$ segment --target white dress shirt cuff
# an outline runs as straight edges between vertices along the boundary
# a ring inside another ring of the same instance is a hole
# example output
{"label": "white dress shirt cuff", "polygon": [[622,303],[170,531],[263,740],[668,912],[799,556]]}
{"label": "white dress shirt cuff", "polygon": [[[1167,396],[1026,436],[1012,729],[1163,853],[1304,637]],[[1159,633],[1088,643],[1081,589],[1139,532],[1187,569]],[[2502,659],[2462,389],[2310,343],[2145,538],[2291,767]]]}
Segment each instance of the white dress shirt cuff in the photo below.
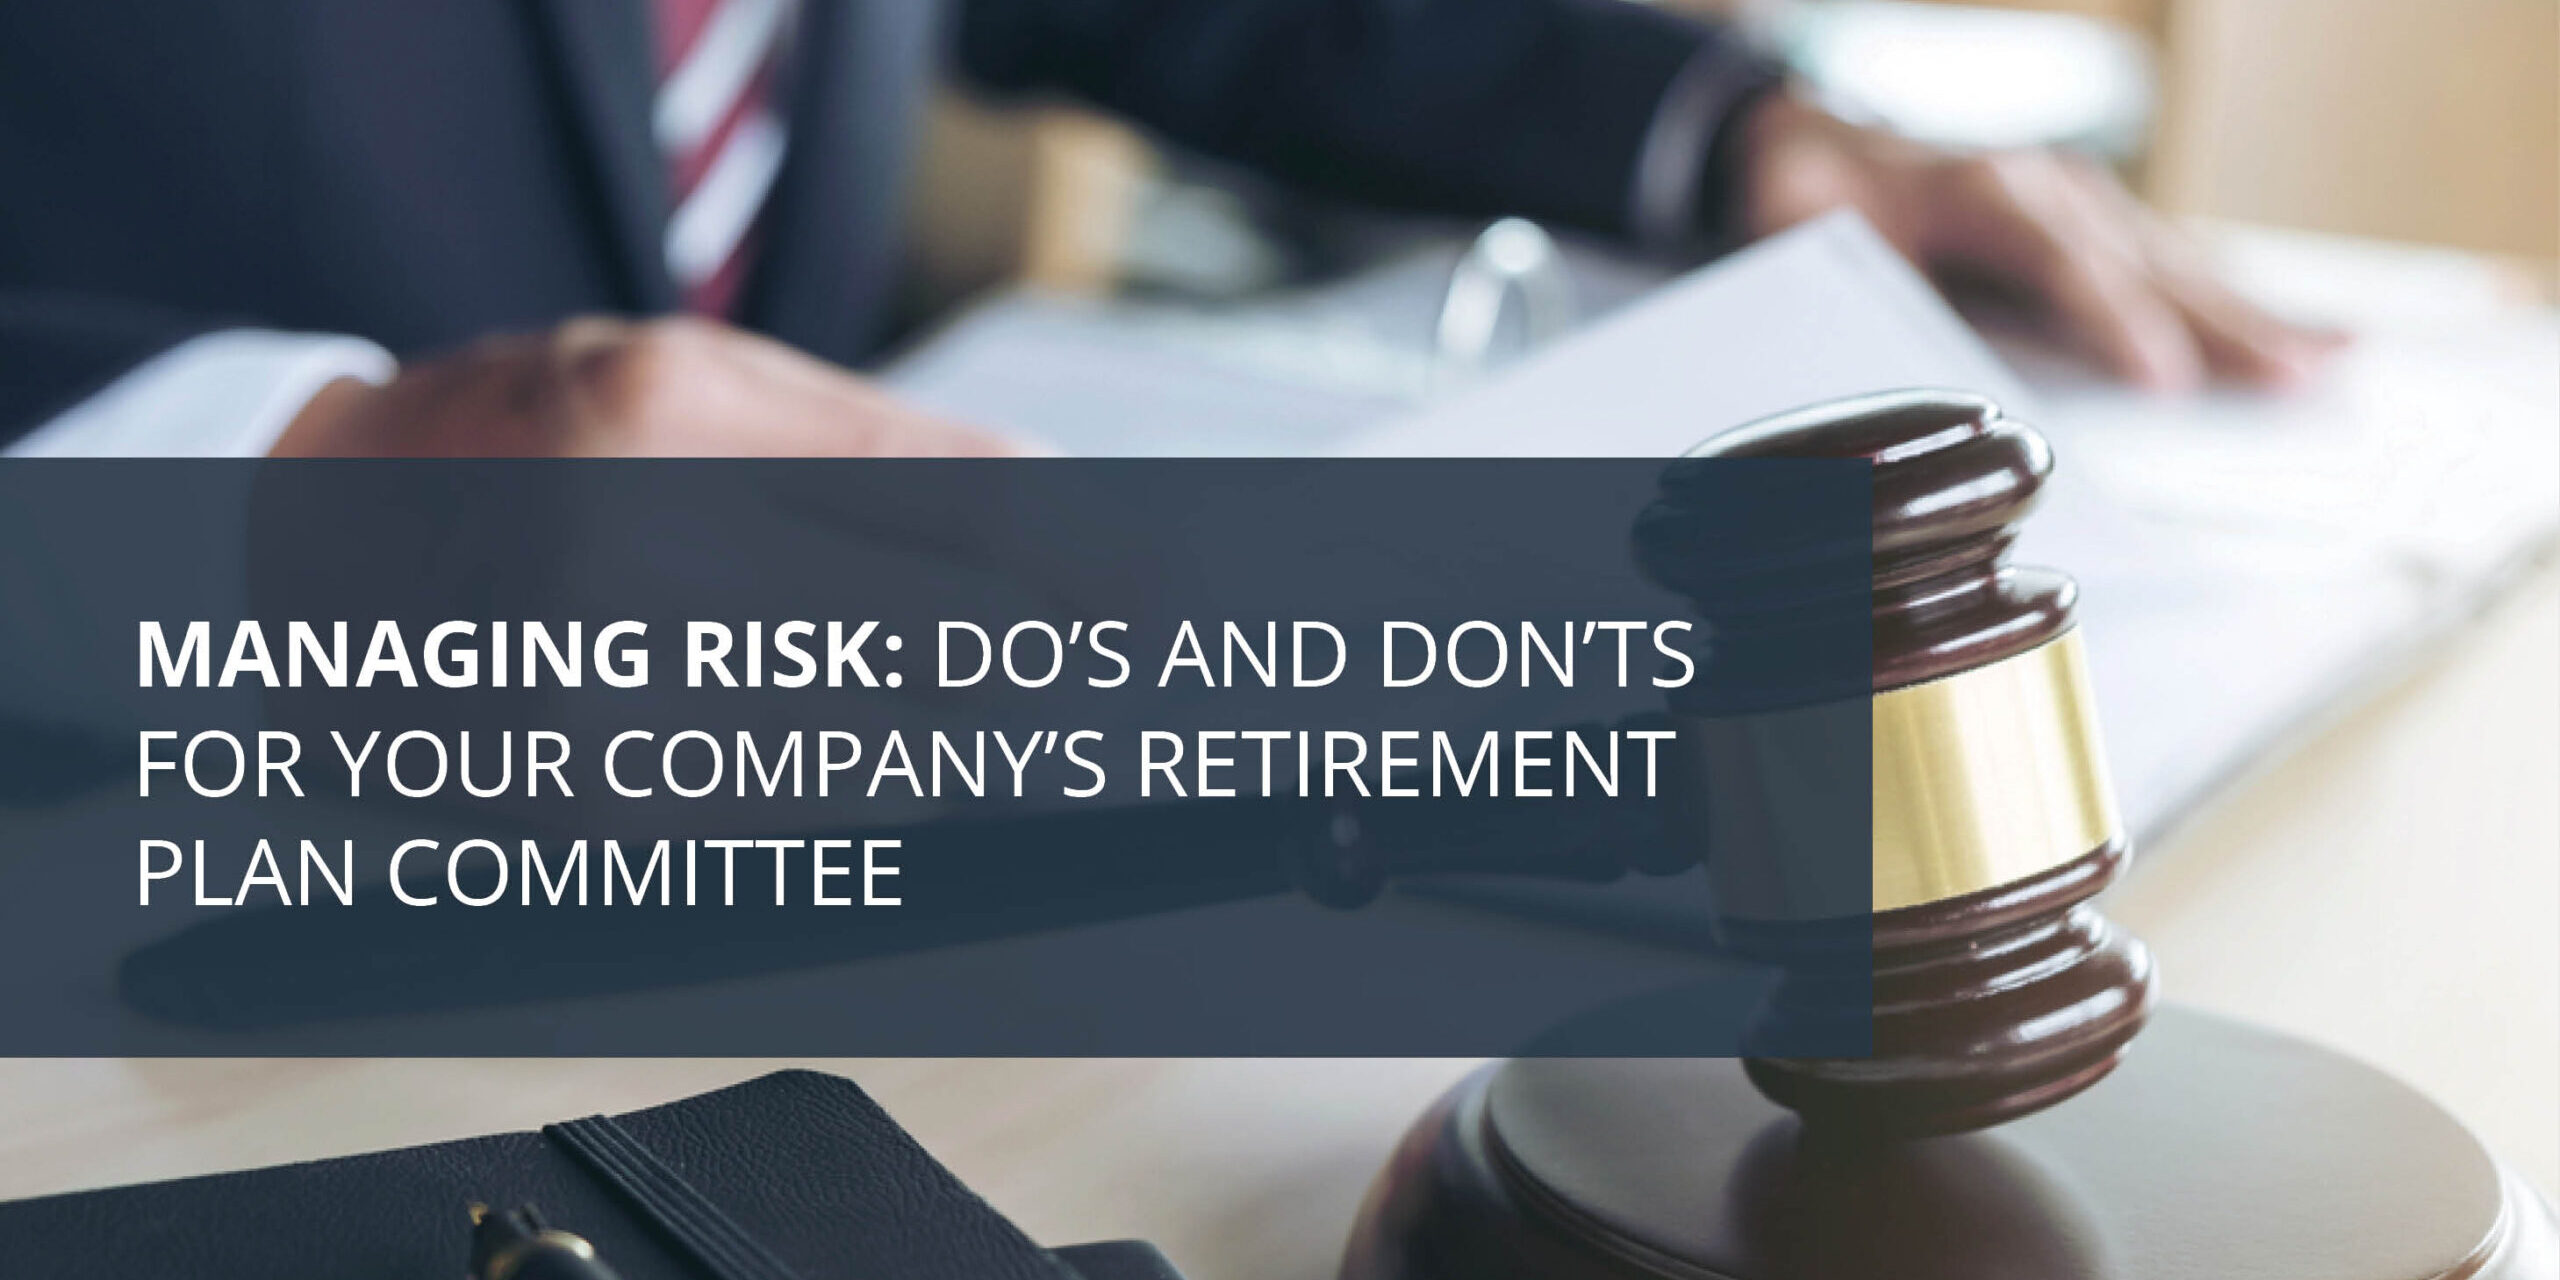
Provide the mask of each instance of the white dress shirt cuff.
{"label": "white dress shirt cuff", "polygon": [[11,444],[0,455],[19,457],[253,457],[266,455],[313,396],[337,379],[352,378],[379,385],[397,373],[396,360],[378,344],[355,337],[234,328],[198,336],[157,355]]}

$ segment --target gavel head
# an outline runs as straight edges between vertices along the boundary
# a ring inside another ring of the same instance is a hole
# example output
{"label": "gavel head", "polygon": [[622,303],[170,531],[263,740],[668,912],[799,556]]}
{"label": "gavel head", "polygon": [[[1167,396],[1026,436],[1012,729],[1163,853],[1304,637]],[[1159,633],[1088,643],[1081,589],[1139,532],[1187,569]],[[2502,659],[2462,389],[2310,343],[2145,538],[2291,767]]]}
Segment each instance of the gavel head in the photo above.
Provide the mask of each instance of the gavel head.
{"label": "gavel head", "polygon": [[[2007,564],[2008,552],[2053,463],[2043,437],[1976,395],[1916,390],[1840,401],[1743,427],[1705,442],[1690,457],[1863,459],[1872,469],[1872,536],[1853,545],[1803,547],[1803,557],[1855,555],[1868,560],[1872,615],[1872,983],[1855,987],[1872,1005],[1873,1057],[1854,1059],[1750,1059],[1746,1068],[1765,1096],[1800,1113],[1812,1131],[1863,1137],[1923,1136],[1995,1125],[2066,1099],[2106,1075],[2140,1027],[2150,1002],[2151,965],[2145,948],[2101,917],[2088,901],[2122,871],[2128,852],[2105,773],[2067,576]],[[1695,546],[1733,515],[1702,510],[1677,464],[1637,528],[1637,551],[1650,576],[1690,599],[1728,653],[1787,643],[1807,611],[1788,565],[1739,566]],[[1773,998],[1770,1017],[1837,1017],[1840,985],[1792,972]],[[1735,945],[1789,965],[1789,924],[1727,922]],[[1730,708],[1674,704],[1710,740]],[[1711,807],[1724,784],[1710,767],[1701,791]],[[1724,853],[1707,838],[1709,866]]]}

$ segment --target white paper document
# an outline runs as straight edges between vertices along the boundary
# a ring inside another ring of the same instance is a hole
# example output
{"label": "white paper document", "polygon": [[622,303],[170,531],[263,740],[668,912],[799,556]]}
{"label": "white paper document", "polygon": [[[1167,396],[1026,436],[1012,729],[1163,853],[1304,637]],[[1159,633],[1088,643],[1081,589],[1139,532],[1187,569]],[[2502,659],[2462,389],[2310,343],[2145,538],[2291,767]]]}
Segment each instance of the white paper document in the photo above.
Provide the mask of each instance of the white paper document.
{"label": "white paper document", "polygon": [[2015,379],[1913,269],[1853,213],[1830,216],[1774,237],[1679,280],[1485,382],[1416,413],[1337,440],[1328,452],[1367,456],[1675,456],[1707,437],[1750,420],[1816,402],[1866,392],[1922,386],[1961,387],[2022,409],[2028,397]]}
{"label": "white paper document", "polygon": [[[1798,227],[1668,283],[1493,376],[1453,391],[1431,383],[1426,325],[1442,276],[1406,265],[1310,300],[1196,321],[1053,302],[1002,303],[959,325],[901,369],[897,385],[938,408],[1089,455],[1672,456],[1740,423],[1826,399],[1912,386],[1984,392],[2054,441],[2058,469],[2015,554],[2076,576],[2102,719],[2124,810],[2138,837],[2158,834],[2229,777],[2337,707],[2472,611],[2560,529],[2560,323],[2546,310],[2493,305],[2469,284],[2447,293],[2438,266],[2367,245],[2264,236],[2271,249],[2235,263],[2244,286],[2308,316],[2350,324],[2360,341],[2312,386],[2287,397],[2226,391],[2168,400],[2111,385],[2045,353],[2005,362],[1864,221],[1844,213]],[[2388,268],[2387,285],[2341,300],[2316,286]]]}

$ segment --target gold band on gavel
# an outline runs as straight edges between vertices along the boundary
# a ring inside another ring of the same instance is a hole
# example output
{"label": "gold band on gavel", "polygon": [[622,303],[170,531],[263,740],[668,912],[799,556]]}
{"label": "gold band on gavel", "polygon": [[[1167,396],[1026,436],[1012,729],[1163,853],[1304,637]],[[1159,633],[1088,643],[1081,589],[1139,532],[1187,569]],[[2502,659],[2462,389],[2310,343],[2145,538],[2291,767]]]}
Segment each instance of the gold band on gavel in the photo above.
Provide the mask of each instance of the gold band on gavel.
{"label": "gold band on gavel", "polygon": [[2102,748],[2080,635],[2075,629],[2030,650],[1961,674],[1880,693],[1872,703],[1873,905],[1879,911],[1939,901],[2014,882],[2082,857],[2119,836],[2121,828]]}
{"label": "gold band on gavel", "polygon": [[[2027,651],[1959,674],[1877,693],[1870,702],[1872,880],[1866,895],[1878,913],[1953,898],[2025,879],[2081,857],[2120,837],[2121,827],[2102,750],[2081,642],[2075,629]],[[1851,704],[1728,718],[1683,718],[1683,744],[1693,762],[1687,778],[1704,807],[1691,817],[1726,911],[1742,918],[1776,918],[1833,914],[1853,891],[1820,882],[1832,862],[1821,853],[1853,838],[1824,779],[1839,777],[1838,751],[1859,736]]]}

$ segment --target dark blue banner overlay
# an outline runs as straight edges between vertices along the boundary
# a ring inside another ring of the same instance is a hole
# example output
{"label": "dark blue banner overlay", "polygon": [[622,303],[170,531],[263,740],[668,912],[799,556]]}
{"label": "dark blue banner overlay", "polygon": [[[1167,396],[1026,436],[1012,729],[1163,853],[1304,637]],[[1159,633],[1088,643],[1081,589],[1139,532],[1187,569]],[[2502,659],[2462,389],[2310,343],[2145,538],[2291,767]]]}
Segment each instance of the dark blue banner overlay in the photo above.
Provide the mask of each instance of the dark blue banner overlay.
{"label": "dark blue banner overlay", "polygon": [[[0,462],[0,1055],[246,1054],[1241,1055],[1863,1055],[1869,1051],[1869,474],[1855,461],[1037,461],[541,463]],[[1815,970],[1844,1016],[1777,1019],[1763,1013],[1778,964]],[[1708,830],[1780,833],[1721,849]]]}

